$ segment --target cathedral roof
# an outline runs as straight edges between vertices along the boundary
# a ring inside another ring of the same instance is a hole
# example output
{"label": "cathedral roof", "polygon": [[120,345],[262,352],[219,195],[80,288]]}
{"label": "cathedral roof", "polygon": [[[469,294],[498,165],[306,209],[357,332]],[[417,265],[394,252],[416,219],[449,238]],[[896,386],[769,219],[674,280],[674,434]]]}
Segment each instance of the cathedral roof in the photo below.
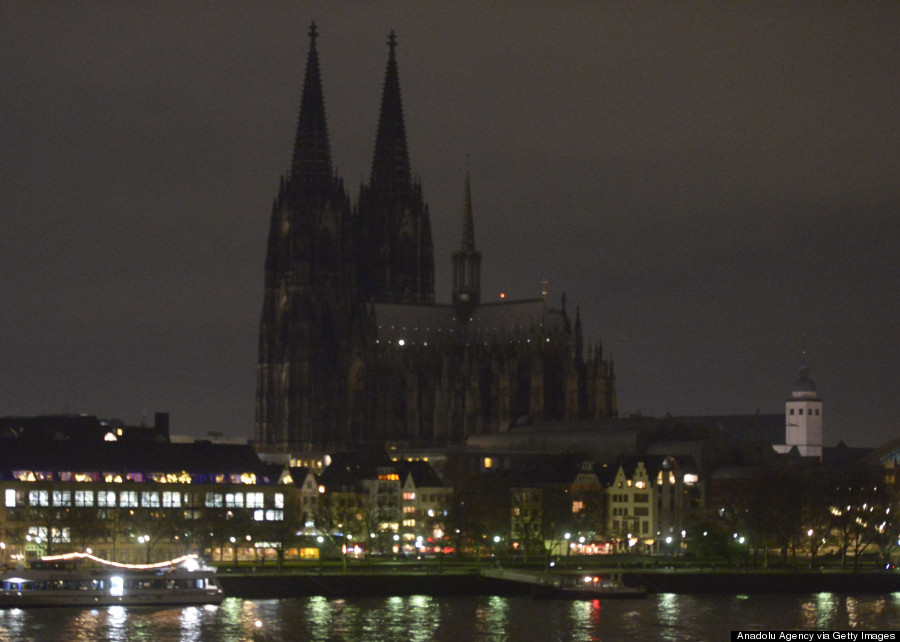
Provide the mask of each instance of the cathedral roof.
{"label": "cathedral roof", "polygon": [[515,336],[531,334],[547,334],[565,330],[565,320],[561,312],[549,308],[543,298],[483,304],[475,308],[470,316],[469,327],[470,335],[478,337],[486,336],[507,337],[514,341]]}
{"label": "cathedral roof", "polygon": [[403,340],[406,345],[421,345],[427,342],[448,341],[470,341],[487,339],[503,343],[529,340],[537,336],[547,335],[565,330],[565,321],[561,312],[550,309],[542,298],[479,305],[473,309],[468,320],[460,319],[455,308],[448,305],[427,305],[392,303],[373,303],[377,325],[379,341],[394,343]]}

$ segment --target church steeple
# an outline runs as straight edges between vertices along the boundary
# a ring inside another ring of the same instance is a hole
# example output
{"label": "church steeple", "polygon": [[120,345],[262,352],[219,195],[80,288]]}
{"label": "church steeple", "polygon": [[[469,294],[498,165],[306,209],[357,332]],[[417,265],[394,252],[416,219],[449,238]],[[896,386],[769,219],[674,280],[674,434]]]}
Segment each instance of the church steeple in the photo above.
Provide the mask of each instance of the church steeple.
{"label": "church steeple", "polygon": [[363,298],[385,301],[434,303],[434,269],[433,246],[428,208],[423,199],[421,185],[413,179],[409,160],[396,55],[397,39],[392,31],[388,40],[389,56],[385,77],[372,166],[369,184],[362,187],[359,201],[357,223],[358,270],[360,289]]}
{"label": "church steeple", "polygon": [[332,182],[332,168],[318,55],[316,48],[317,28],[313,21],[308,32],[310,40],[299,116],[294,146],[290,180],[314,189],[329,190]]}
{"label": "church steeple", "polygon": [[461,314],[468,315],[474,307],[480,303],[480,277],[481,255],[475,248],[474,222],[469,171],[467,169],[465,183],[465,193],[462,226],[462,239],[460,249],[452,254],[453,270],[453,304]]}
{"label": "church steeple", "polygon": [[398,68],[395,51],[397,44],[396,36],[392,30],[389,37],[389,57],[384,82],[375,149],[370,179],[371,187],[395,193],[404,193],[410,189],[411,175],[402,105]]}
{"label": "church steeple", "polygon": [[[334,347],[335,319],[349,319],[354,311],[351,290],[353,272],[350,251],[350,203],[340,178],[333,175],[316,41],[317,31],[313,22],[308,33],[310,41],[291,167],[281,180],[271,213],[265,272],[265,285],[259,337],[256,421],[257,441],[282,448],[303,444],[321,446],[346,428],[340,410],[348,405],[343,389],[323,389],[316,378],[331,378],[341,367],[342,354]],[[330,351],[320,349],[330,345]]]}
{"label": "church steeple", "polygon": [[580,306],[576,306],[576,315],[574,327],[574,340],[575,362],[580,363],[583,357],[583,331],[580,316]]}
{"label": "church steeple", "polygon": [[470,179],[469,173],[467,169],[465,183],[465,196],[463,212],[462,241],[461,250],[465,252],[475,252],[475,247],[474,224],[472,203]]}

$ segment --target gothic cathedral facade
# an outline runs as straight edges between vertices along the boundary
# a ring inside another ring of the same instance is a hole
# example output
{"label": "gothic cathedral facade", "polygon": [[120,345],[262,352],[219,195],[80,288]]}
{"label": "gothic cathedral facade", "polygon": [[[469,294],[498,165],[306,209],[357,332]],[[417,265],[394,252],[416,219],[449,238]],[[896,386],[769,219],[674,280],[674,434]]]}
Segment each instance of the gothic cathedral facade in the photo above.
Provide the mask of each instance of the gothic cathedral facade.
{"label": "gothic cathedral facade", "polygon": [[429,212],[420,183],[413,179],[407,148],[394,34],[390,34],[388,59],[370,177],[354,205],[332,166],[315,30],[312,25],[291,168],[281,180],[272,208],[266,258],[264,300],[260,323],[256,407],[256,445],[267,452],[304,452],[352,448],[371,442],[402,441],[431,448],[463,443],[468,436],[503,430],[524,416],[536,421],[610,418],[616,416],[616,384],[612,364],[604,360],[600,347],[584,350],[579,314],[572,322],[564,307],[552,310],[543,298],[483,304],[480,293],[481,253],[476,250],[470,182],[466,174],[461,245],[452,255],[452,303],[435,303],[434,255]]}

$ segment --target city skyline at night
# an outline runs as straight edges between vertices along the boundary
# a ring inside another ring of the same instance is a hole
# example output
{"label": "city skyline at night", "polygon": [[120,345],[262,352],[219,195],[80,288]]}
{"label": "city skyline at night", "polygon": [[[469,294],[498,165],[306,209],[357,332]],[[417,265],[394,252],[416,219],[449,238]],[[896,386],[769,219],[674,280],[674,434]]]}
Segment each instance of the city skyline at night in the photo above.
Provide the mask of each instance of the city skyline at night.
{"label": "city skyline at night", "polygon": [[333,161],[351,195],[368,178],[388,33],[396,31],[410,158],[430,208],[434,237],[436,300],[448,302],[468,163],[482,268],[482,300],[537,297],[546,280],[552,306],[566,298],[580,307],[586,338],[598,338],[615,362],[620,412],[657,416],[780,412],[804,358],[824,400],[824,442],[875,446],[896,436],[896,355],[898,166],[897,7],[826,4],[813,8],[658,4],[640,14],[625,7],[487,7],[480,3],[363,6],[338,4],[140,5],[3,4],[1,166],[4,238],[0,243],[3,300],[1,416],[84,412],[137,422],[159,410],[171,413],[173,433],[253,436],[257,338],[271,198],[290,161],[310,22],[317,22]]}

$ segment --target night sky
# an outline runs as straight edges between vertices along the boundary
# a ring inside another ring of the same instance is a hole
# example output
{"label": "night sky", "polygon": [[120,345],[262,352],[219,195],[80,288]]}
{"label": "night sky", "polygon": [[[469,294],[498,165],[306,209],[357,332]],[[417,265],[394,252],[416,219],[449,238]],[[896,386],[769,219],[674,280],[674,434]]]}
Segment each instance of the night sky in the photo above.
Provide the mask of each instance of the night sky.
{"label": "night sky", "polygon": [[804,358],[824,400],[825,444],[874,445],[900,436],[898,212],[900,199],[900,3],[702,3],[268,2],[2,2],[0,15],[0,415],[87,413],[152,424],[154,411],[169,411],[174,434],[253,436],[258,328],[269,217],[279,178],[289,167],[311,22],[316,21],[333,162],[355,200],[371,163],[390,30],[395,30],[411,163],[430,207],[435,244],[437,299],[450,302],[450,254],[460,244],[464,181],[468,156],[484,299],[536,297],[545,278],[554,308],[565,291],[570,314],[579,305],[587,342],[601,340],[618,378],[620,412],[653,415],[780,413]]}

